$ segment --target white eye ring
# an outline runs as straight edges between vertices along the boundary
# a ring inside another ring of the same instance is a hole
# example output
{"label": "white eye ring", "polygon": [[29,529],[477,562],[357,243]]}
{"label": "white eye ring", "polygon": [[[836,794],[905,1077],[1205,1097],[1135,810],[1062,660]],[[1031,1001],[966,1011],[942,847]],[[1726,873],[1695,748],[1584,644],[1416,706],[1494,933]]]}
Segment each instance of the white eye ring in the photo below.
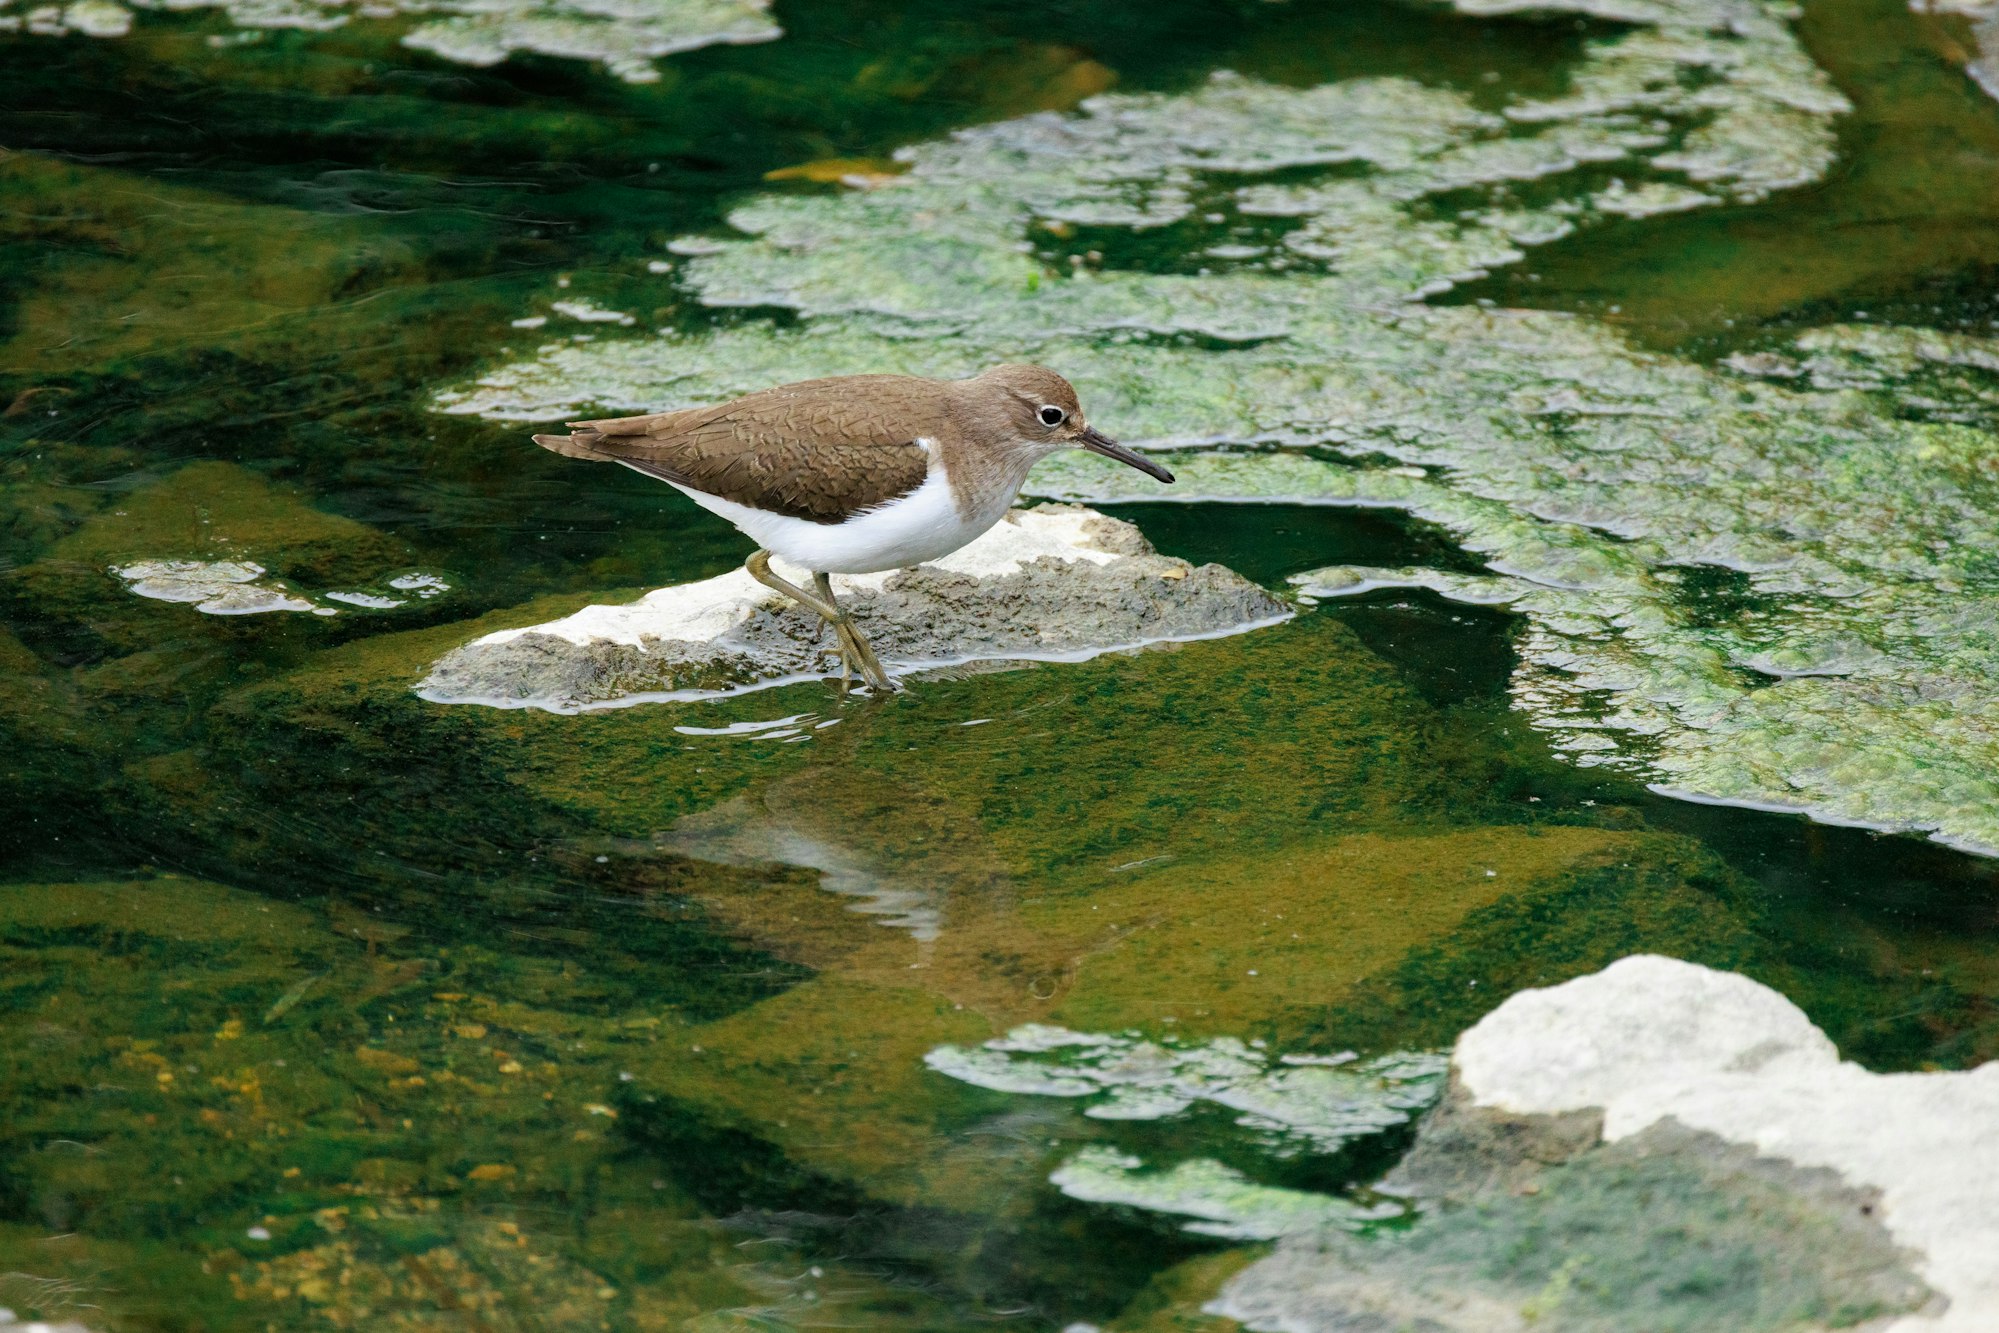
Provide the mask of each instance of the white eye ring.
{"label": "white eye ring", "polygon": [[1067,419],[1067,413],[1062,409],[1053,405],[1044,405],[1039,409],[1037,414],[1038,418],[1043,425],[1051,428],[1059,426]]}

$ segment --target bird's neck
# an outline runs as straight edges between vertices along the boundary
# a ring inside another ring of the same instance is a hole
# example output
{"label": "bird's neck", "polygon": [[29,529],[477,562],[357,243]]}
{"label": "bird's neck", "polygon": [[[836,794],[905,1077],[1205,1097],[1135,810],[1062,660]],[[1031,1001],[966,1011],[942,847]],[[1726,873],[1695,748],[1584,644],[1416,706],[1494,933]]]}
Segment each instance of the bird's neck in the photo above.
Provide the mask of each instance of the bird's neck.
{"label": "bird's neck", "polygon": [[979,447],[960,440],[956,449],[947,449],[940,460],[945,467],[957,509],[967,521],[994,521],[1009,508],[1035,462],[1053,451],[1027,442],[997,448]]}

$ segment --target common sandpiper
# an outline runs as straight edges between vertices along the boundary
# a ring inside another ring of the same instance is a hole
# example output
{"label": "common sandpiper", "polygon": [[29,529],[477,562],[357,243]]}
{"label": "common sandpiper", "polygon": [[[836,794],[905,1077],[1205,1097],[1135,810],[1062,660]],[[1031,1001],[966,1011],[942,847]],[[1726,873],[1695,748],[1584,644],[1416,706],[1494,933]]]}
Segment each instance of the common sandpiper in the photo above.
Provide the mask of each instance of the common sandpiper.
{"label": "common sandpiper", "polygon": [[[536,434],[536,443],[566,456],[620,463],[675,487],[704,508],[728,520],[759,545],[745,565],[751,576],[823,618],[835,631],[843,661],[874,689],[891,692],[896,686],[833,593],[829,575],[879,572],[931,561],[966,545],[1004,517],[1035,462],[1062,449],[1080,448],[1109,457],[1171,484],[1173,473],[1088,426],[1071,383],[1050,369],[1007,363],[960,381],[880,374],[814,379],[767,389],[715,406],[573,423],[568,435]],[[796,585],[770,570],[772,553],[811,572],[816,592]]]}

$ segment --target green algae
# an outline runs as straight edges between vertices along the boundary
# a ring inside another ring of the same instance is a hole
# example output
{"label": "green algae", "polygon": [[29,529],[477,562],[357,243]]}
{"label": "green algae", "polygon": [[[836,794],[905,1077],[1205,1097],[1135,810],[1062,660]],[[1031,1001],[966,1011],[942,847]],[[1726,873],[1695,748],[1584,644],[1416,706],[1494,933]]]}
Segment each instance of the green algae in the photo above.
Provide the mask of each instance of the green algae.
{"label": "green algae", "polygon": [[613,76],[635,83],[656,82],[660,76],[653,62],[661,57],[714,44],[770,41],[781,35],[763,0],[631,0],[618,4],[572,3],[568,0],[512,0],[499,4],[460,0],[410,0],[406,3],[336,0],[132,0],[129,8],[115,0],[78,0],[66,6],[28,6],[18,0],[0,6],[0,31],[45,36],[125,37],[139,12],[218,9],[235,33],[252,40],[272,30],[330,31],[359,18],[365,22],[414,17],[400,38],[405,46],[473,67],[494,65],[521,51],[598,62]]}
{"label": "green algae", "polygon": [[6,1083],[24,1098],[0,1135],[0,1194],[35,1224],[0,1227],[10,1305],[25,1316],[75,1314],[116,1327],[434,1327],[474,1310],[486,1328],[543,1327],[614,1317],[624,1327],[665,1327],[742,1308],[789,1320],[826,1310],[879,1327],[937,1327],[937,1309],[823,1257],[825,1283],[794,1284],[789,1243],[746,1267],[732,1237],[702,1219],[666,1162],[632,1171],[613,1107],[619,1071],[679,1024],[670,1006],[602,1004],[601,988],[569,966],[472,948],[412,952],[408,929],[364,911],[293,905],[199,881],[166,877],[122,884],[10,885],[0,892],[0,952],[6,960]]}
{"label": "green algae", "polygon": [[[1514,582],[1479,591],[1452,575],[1420,579],[1525,613],[1515,701],[1576,762],[1644,776],[1661,789],[1872,827],[1923,830],[1966,850],[1999,847],[1991,773],[1999,736],[1978,684],[1994,670],[1984,605],[1993,573],[1980,538],[1995,516],[1989,435],[1953,420],[1907,420],[1922,386],[1891,387],[1907,365],[1949,369],[1970,397],[1990,393],[1988,351],[1913,334],[1808,335],[1819,383],[1794,387],[1636,351],[1600,323],[1552,314],[1396,305],[1504,264],[1574,228],[1695,201],[1666,177],[1675,172],[1742,201],[1822,176],[1830,162],[1829,120],[1846,105],[1795,47],[1777,9],[1617,15],[1650,26],[1591,44],[1566,97],[1522,99],[1489,113],[1454,91],[1377,78],[1292,90],[1226,77],[1186,96],[1097,98],[1078,118],[1017,120],[903,152],[908,173],[836,196],[762,198],[730,216],[752,239],[684,245],[678,283],[707,306],[791,308],[803,318],[785,329],[750,321],[650,340],[555,346],[439,400],[445,410],[512,419],[713,399],[796,374],[888,369],[959,375],[1002,357],[1048,360],[1079,382],[1094,418],[1155,447],[1224,442],[1388,459],[1434,478],[1277,451],[1189,456],[1176,497],[1387,505],[1439,522]],[[1198,217],[1240,240],[1198,275],[1078,264],[1053,272],[1035,237],[1078,227],[1144,233]],[[1681,569],[1741,570],[1753,604],[1720,623],[1694,625]],[[1137,497],[1111,470],[1064,459],[1032,482],[1041,493],[1100,501]],[[1873,380],[1838,379],[1830,360],[1866,358]],[[1321,173],[1304,184],[1259,182],[1277,170]]]}
{"label": "green algae", "polygon": [[[1109,1094],[1085,1108],[1085,1115],[1106,1120],[1154,1120],[1175,1116],[1206,1102],[1238,1112],[1237,1125],[1265,1133],[1273,1150],[1333,1152],[1353,1139],[1403,1123],[1434,1100],[1446,1065],[1440,1057],[1395,1054],[1345,1067],[1353,1056],[1266,1056],[1238,1040],[1225,1038],[1190,1047],[1170,1038],[1155,1043],[1127,1035],[1079,1033],[1049,1025],[1023,1025],[974,1049],[942,1046],[925,1055],[927,1067],[966,1083],[998,1091],[1074,1098]],[[1054,1054],[1054,1062],[1029,1058]]]}
{"label": "green algae", "polygon": [[61,390],[61,380],[87,367],[102,366],[190,341],[268,343],[297,338],[297,316],[333,304],[363,280],[406,277],[414,256],[370,250],[365,220],[270,204],[258,207],[208,191],[105,166],[70,162],[42,152],[10,152],[0,163],[0,197],[8,201],[3,235],[24,269],[41,279],[16,296],[0,347],[0,370],[35,376],[55,392],[45,401],[50,416],[81,406]]}
{"label": "green algae", "polygon": [[1183,1162],[1164,1172],[1144,1173],[1142,1160],[1103,1147],[1086,1148],[1053,1172],[1051,1182],[1072,1197],[1099,1204],[1110,1204],[1194,1219],[1184,1224],[1190,1233],[1235,1240],[1271,1240],[1292,1234],[1330,1230],[1353,1230],[1401,1216],[1404,1210],[1393,1202],[1368,1208],[1344,1199],[1258,1184],[1231,1168],[1204,1158]]}

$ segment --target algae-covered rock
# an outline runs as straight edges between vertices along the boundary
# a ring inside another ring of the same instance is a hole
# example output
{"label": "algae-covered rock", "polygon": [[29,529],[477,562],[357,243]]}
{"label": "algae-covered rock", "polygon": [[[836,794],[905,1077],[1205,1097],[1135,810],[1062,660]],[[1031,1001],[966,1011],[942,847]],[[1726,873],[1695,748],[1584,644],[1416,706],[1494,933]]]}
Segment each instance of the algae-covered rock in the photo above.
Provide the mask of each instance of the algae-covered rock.
{"label": "algae-covered rock", "polygon": [[[377,284],[392,287],[424,277],[419,251],[385,239],[366,218],[269,202],[249,202],[220,191],[193,187],[177,177],[39,151],[16,151],[0,162],[0,194],[8,200],[3,233],[11,245],[53,248],[65,261],[37,268],[34,281],[9,294],[9,322],[0,335],[0,373],[22,375],[60,426],[77,422],[77,407],[111,391],[103,382],[77,384],[80,373],[128,369],[135,358],[196,346],[277,350],[282,358],[321,354],[340,299]],[[152,403],[135,439],[136,417],[122,408],[97,419],[106,428],[87,454],[71,459],[94,470],[124,454],[133,468],[163,461],[157,439],[144,438],[178,415],[176,405],[253,440],[265,426],[233,424],[236,399],[197,399],[190,404]]]}
{"label": "algae-covered rock", "polygon": [[237,464],[199,461],[180,468],[159,481],[127,493],[55,545],[48,557],[52,562],[87,565],[106,572],[147,561],[259,559],[284,576],[326,582],[366,578],[387,566],[393,569],[404,548],[393,539],[365,525],[309,506],[300,496]]}
{"label": "algae-covered rock", "polygon": [[[1303,1333],[1410,1327],[1441,1333],[1611,1332],[1636,1326],[1685,1333],[1714,1329],[1816,1333],[1827,1328],[1882,1327],[1881,1317],[1924,1308],[1931,1296],[1910,1261],[1869,1214],[1871,1198],[1825,1172],[1808,1171],[1670,1124],[1566,1160],[1535,1157],[1508,1181],[1465,1185],[1422,1201],[1426,1211],[1407,1233],[1378,1233],[1361,1240],[1328,1231],[1292,1240],[1229,1285],[1209,1307],[1253,1329]],[[1449,1133],[1441,1116],[1425,1129],[1439,1144],[1420,1140],[1410,1165],[1427,1166],[1429,1155],[1486,1153],[1520,1162],[1526,1136],[1500,1125],[1483,1146],[1463,1132]]]}
{"label": "algae-covered rock", "polygon": [[[42,621],[85,621],[95,634],[127,650],[151,642],[153,624],[127,598],[182,605],[207,615],[233,617],[275,612],[310,612],[329,617],[347,611],[390,609],[446,586],[434,576],[407,569],[409,553],[402,543],[364,524],[314,508],[294,493],[235,463],[196,462],[118,498],[58,541],[37,561],[17,571],[17,595]],[[379,593],[345,593],[344,588],[375,588]]]}
{"label": "algae-covered rock", "polygon": [[1913,1332],[1983,1328],[1995,1318],[1991,1200],[1999,1166],[1983,1128],[1999,1106],[1999,1065],[1962,1073],[1875,1075],[1841,1062],[1830,1041],[1782,996],[1743,977],[1655,956],[1637,956],[1556,988],[1519,992],[1460,1038],[1453,1055],[1453,1093],[1382,1188],[1417,1198],[1425,1216],[1408,1232],[1357,1241],[1330,1234],[1293,1240],[1233,1281],[1215,1307],[1255,1329],[1328,1330],[1402,1321],[1433,1329],[1618,1329],[1640,1314],[1649,1328],[1810,1330],[1861,1325]]}
{"label": "algae-covered rock", "polygon": [[[1113,650],[1238,633],[1287,618],[1287,606],[1229,570],[1158,556],[1131,525],[1080,508],[1051,506],[1014,513],[962,550],[915,569],[835,578],[834,587],[884,660],[902,672],[1010,659],[1080,661]],[[595,606],[551,624],[490,634],[441,658],[418,690],[434,702],[540,707],[556,713],[654,699],[685,700],[805,679],[824,670],[828,635],[821,620],[740,570],[701,582],[662,589],[627,607]],[[782,576],[806,585],[810,574],[780,566]]]}

